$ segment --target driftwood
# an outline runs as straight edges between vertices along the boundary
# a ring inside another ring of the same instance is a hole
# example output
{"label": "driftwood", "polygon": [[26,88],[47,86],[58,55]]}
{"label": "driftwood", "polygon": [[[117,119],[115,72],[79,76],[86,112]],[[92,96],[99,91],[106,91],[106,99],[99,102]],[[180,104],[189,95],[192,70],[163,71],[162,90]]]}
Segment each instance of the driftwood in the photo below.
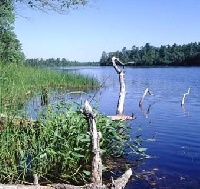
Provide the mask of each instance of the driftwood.
{"label": "driftwood", "polygon": [[[110,116],[112,120],[131,120],[135,118],[132,116],[127,116],[123,115],[124,107],[125,95],[126,93],[124,77],[125,75],[124,67],[124,63],[121,62],[118,58],[114,57],[112,59],[113,66],[115,70],[119,76],[120,90],[117,106],[116,116],[115,114],[115,116]],[[117,66],[116,61],[118,61],[123,67],[123,69],[121,69]]]}
{"label": "driftwood", "polygon": [[190,88],[188,88],[188,92],[183,94],[183,97],[181,102],[181,106],[183,106],[185,102],[185,98],[187,94],[188,95],[190,92]]}

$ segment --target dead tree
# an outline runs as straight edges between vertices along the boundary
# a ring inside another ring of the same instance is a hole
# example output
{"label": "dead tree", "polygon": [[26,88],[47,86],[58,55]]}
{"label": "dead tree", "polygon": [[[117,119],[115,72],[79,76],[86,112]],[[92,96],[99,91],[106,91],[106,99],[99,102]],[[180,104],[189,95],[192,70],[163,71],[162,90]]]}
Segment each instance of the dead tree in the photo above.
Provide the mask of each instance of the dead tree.
{"label": "dead tree", "polygon": [[[124,68],[125,64],[121,62],[118,58],[114,57],[112,59],[113,66],[116,72],[119,76],[120,90],[117,106],[117,107],[116,115],[114,116],[110,116],[112,120],[131,120],[135,118],[133,116],[129,116],[123,115],[124,107],[125,97],[126,91],[125,86],[125,82],[124,75],[125,77],[125,72]],[[120,63],[123,67],[123,69],[121,69],[117,66],[116,61]]]}
{"label": "dead tree", "polygon": [[[121,61],[115,57],[113,57],[112,60],[113,66],[119,76],[120,90],[119,97],[117,105],[117,108],[116,115],[123,115],[124,106],[125,96],[125,84],[124,77],[125,73],[124,68],[124,64],[121,63]],[[117,66],[115,60],[116,62],[116,60],[122,64],[123,66],[123,69],[122,70]]]}

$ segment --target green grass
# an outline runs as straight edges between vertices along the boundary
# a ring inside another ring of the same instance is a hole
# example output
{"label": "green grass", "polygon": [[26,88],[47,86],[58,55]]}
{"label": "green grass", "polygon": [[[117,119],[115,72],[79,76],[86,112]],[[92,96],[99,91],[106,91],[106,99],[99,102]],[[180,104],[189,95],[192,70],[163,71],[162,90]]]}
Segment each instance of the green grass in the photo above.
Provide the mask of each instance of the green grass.
{"label": "green grass", "polygon": [[98,83],[96,79],[86,76],[71,73],[67,72],[61,72],[49,70],[43,70],[35,68],[27,67],[22,65],[10,64],[5,65],[5,64],[0,63],[0,97],[1,101],[0,112],[6,112],[9,110],[16,110],[21,108],[26,100],[27,100],[33,95],[39,92],[44,88],[50,89],[51,88],[59,88],[63,87],[69,90],[75,90],[79,89],[84,90],[98,87]]}

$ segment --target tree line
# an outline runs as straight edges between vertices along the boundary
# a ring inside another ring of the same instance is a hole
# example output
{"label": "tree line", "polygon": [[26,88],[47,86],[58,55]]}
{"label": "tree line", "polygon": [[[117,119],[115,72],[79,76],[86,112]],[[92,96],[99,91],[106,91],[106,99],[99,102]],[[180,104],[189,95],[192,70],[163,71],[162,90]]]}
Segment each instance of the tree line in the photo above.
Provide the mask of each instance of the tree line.
{"label": "tree line", "polygon": [[108,66],[112,65],[111,58],[114,56],[118,58],[127,65],[130,66],[200,66],[200,42],[195,42],[193,43],[185,44],[181,45],[177,45],[175,42],[173,45],[161,45],[160,47],[156,47],[149,44],[151,43],[146,43],[145,46],[139,47],[133,46],[131,50],[127,50],[126,46],[120,51],[106,53],[104,50],[100,59],[100,65],[103,66]]}
{"label": "tree line", "polygon": [[62,67],[69,66],[96,66],[100,64],[97,62],[85,62],[71,61],[65,58],[51,58],[47,59],[39,58],[41,59],[35,58],[33,59],[26,59],[24,64],[27,66],[38,67],[60,67],[64,66]]}

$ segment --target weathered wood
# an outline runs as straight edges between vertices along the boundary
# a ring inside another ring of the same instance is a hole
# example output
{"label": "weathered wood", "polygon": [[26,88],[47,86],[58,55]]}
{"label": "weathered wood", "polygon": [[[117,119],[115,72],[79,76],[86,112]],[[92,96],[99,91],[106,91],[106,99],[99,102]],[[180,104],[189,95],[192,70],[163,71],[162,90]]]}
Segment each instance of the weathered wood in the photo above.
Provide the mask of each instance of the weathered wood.
{"label": "weathered wood", "polygon": [[136,117],[132,115],[133,116],[120,115],[116,115],[114,116],[106,116],[108,117],[113,121],[121,121],[119,120],[123,121],[132,120],[136,119]]}
{"label": "weathered wood", "polygon": [[97,129],[95,120],[95,116],[93,113],[92,108],[87,100],[86,99],[84,106],[83,112],[84,114],[88,120],[90,128],[90,132],[92,139],[93,153],[92,172],[92,187],[93,189],[95,188],[102,189],[111,188],[110,186],[112,185],[112,188],[121,189],[124,188],[127,183],[129,179],[132,174],[132,170],[130,169],[123,175],[112,183],[111,185],[106,186],[102,185],[102,162],[100,154],[100,148],[99,144],[101,136],[101,133],[96,131],[98,130]]}
{"label": "weathered wood", "polygon": [[114,57],[112,59],[113,66],[119,76],[120,90],[117,106],[116,116],[117,115],[123,115],[124,106],[125,96],[126,91],[125,90],[125,85],[124,76],[125,74],[124,69],[122,70],[117,66],[115,61],[117,60],[119,62],[124,66],[124,65],[121,61],[120,62],[118,58]]}
{"label": "weathered wood", "polygon": [[[126,121],[127,120],[132,120],[136,118],[133,116],[129,116],[123,115],[124,108],[125,96],[126,92],[125,83],[125,73],[124,68],[125,64],[120,61],[119,58],[113,57],[112,56],[112,60],[113,66],[119,76],[120,90],[117,106],[116,115],[114,116],[109,116],[113,121],[116,120]],[[117,66],[116,61],[120,63],[123,67],[123,69],[121,69]]]}
{"label": "weathered wood", "polygon": [[187,94],[188,95],[190,92],[190,88],[188,88],[188,92],[183,94],[183,97],[181,102],[181,106],[183,106],[185,102],[185,98]]}
{"label": "weathered wood", "polygon": [[144,99],[148,92],[149,95],[152,95],[149,89],[147,87],[144,92],[142,97],[139,102],[139,106],[142,106],[142,103]]}
{"label": "weathered wood", "polygon": [[86,99],[84,106],[83,112],[86,117],[88,120],[89,125],[90,129],[90,134],[92,138],[92,151],[93,155],[92,166],[92,176],[91,180],[94,185],[98,186],[102,186],[102,164],[100,154],[100,149],[99,144],[101,136],[101,133],[96,131],[98,130],[97,129],[95,120],[95,116],[93,113],[92,108],[87,100]]}
{"label": "weathered wood", "polygon": [[114,189],[123,189],[126,185],[129,179],[132,175],[132,170],[130,169],[128,169],[122,176],[117,179],[112,183],[114,187]]}

